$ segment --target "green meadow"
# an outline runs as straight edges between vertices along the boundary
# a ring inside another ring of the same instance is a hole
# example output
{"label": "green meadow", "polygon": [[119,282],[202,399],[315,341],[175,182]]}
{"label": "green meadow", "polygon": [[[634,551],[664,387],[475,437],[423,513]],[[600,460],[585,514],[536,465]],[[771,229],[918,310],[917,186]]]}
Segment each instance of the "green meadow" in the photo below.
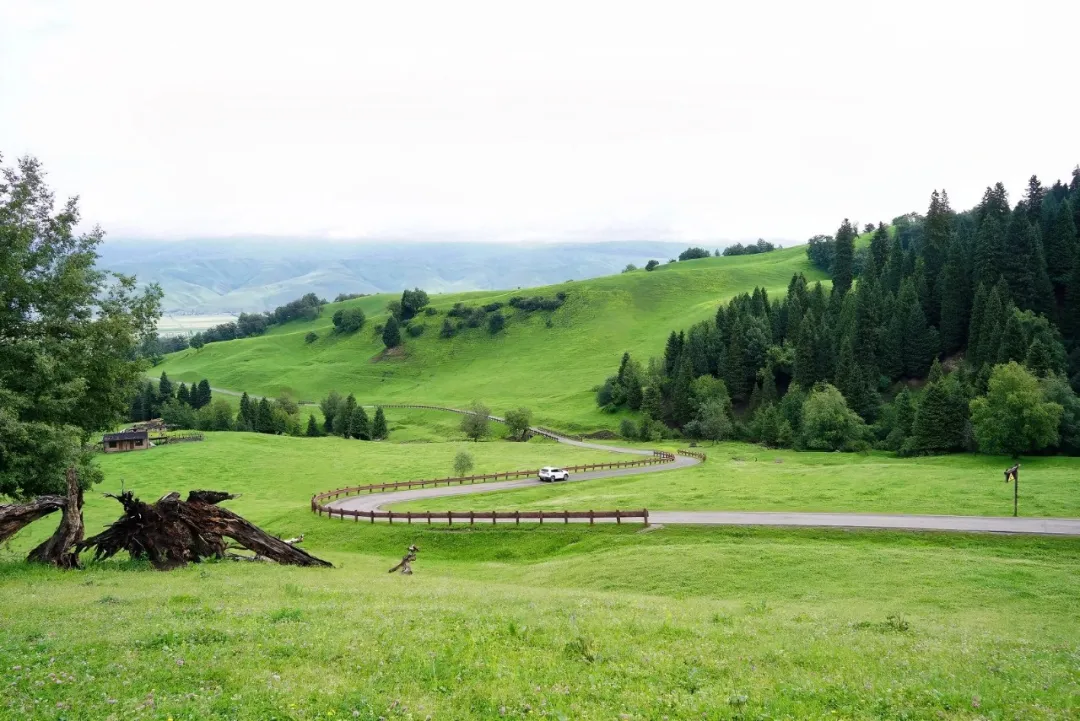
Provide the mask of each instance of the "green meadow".
{"label": "green meadow", "polygon": [[[480,398],[497,411],[522,405],[533,408],[537,421],[573,431],[617,426],[619,418],[597,410],[592,389],[615,371],[624,350],[643,360],[661,354],[668,332],[714,316],[718,305],[734,295],[762,285],[772,294],[783,293],[794,273],[803,272],[812,280],[825,278],[807,262],[804,246],[760,255],[712,258],[663,265],[658,268],[534,289],[436,295],[430,299],[439,316],[420,316],[415,322],[427,325],[421,337],[405,337],[404,352],[387,356],[374,327],[386,320],[385,306],[394,296],[373,296],[326,306],[319,320],[274,326],[265,336],[212,344],[170,355],[154,372],[166,371],[172,379],[190,382],[207,377],[215,387],[273,396],[285,391],[300,400],[316,401],[332,389],[355,393],[363,403],[414,402],[459,406]],[[507,307],[507,329],[493,337],[485,327],[464,330],[450,340],[438,337],[445,313],[456,302],[477,305],[507,300],[516,295],[553,297],[560,292],[567,292],[567,302],[556,311],[526,313]],[[350,336],[333,335],[331,317],[339,307],[361,307],[369,317],[365,328]],[[305,335],[314,330],[320,338],[307,345]]]}
{"label": "green meadow", "polygon": [[[478,472],[611,458],[610,454],[542,442],[368,442],[211,432],[206,441],[100,458],[106,481],[86,497],[89,534],[119,515],[119,506],[99,493],[129,487],[148,500],[172,489],[215,488],[244,494],[226,505],[278,535],[306,534],[305,548],[335,563],[334,569],[305,569],[222,561],[164,573],[119,558],[67,574],[21,562],[28,547],[52,531],[54,517],[35,524],[0,550],[0,719],[457,719],[461,718],[778,719],[1068,719],[1080,712],[1077,682],[1080,540],[978,535],[675,527],[462,527],[372,525],[314,517],[307,508],[310,493],[339,485],[449,474],[453,456],[463,446],[475,454]],[[806,453],[805,468],[770,456],[756,477],[740,483],[744,495],[779,467],[788,466],[789,508],[829,486],[838,503],[859,503],[853,485],[879,458]],[[754,467],[747,447],[713,447],[704,467],[629,480],[678,487],[680,476]],[[926,484],[940,491],[956,481],[957,467],[921,460]],[[422,548],[412,577],[385,573],[411,542]],[[600,480],[543,489],[554,494],[583,493],[613,482]],[[1055,464],[1046,458],[1023,479],[1034,489]],[[426,418],[390,416],[392,428],[425,427]],[[884,488],[868,502],[897,512]],[[761,505],[782,486],[760,486]],[[992,458],[971,470],[993,472]]]}

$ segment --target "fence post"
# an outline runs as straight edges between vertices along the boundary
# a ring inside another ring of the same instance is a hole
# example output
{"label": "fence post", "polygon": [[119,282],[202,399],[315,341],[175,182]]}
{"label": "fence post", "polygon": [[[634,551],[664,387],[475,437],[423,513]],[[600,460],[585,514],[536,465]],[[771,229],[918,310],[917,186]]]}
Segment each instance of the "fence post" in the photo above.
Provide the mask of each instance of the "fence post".
{"label": "fence post", "polygon": [[542,509],[539,513],[539,521],[540,525],[543,525],[544,515],[544,513]]}
{"label": "fence post", "polygon": [[615,514],[617,525],[621,525],[621,518],[620,511],[616,508]]}
{"label": "fence post", "polygon": [[392,511],[388,511],[388,519],[390,524],[394,523],[393,522],[393,513]]}
{"label": "fence post", "polygon": [[354,518],[354,523],[358,523],[360,514],[358,510],[353,512]]}
{"label": "fence post", "polygon": [[649,515],[648,513],[648,509],[644,509],[643,512],[645,526],[649,525],[649,521],[648,519]]}
{"label": "fence post", "polygon": [[448,526],[452,526],[452,512],[448,510],[447,514],[448,520]]}
{"label": "fence post", "polygon": [[474,518],[475,514],[474,511],[470,510],[470,514],[469,519],[470,525],[474,525]]}
{"label": "fence post", "polygon": [[429,526],[431,523],[431,512],[429,511],[427,513],[426,511],[427,522]]}
{"label": "fence post", "polygon": [[516,509],[515,514],[515,521],[516,525],[520,525],[520,511]]}
{"label": "fence post", "polygon": [[594,525],[594,513],[592,509],[590,509],[589,512],[589,521],[590,525]]}
{"label": "fence post", "polygon": [[568,511],[564,509],[564,524],[568,524],[569,520]]}
{"label": "fence post", "polygon": [[407,511],[407,521],[408,525],[411,525],[412,516],[411,511]]}
{"label": "fence post", "polygon": [[370,517],[370,523],[374,525],[375,517],[375,513],[372,509],[372,511],[369,511]]}
{"label": "fence post", "polygon": [[496,515],[497,515],[495,511],[492,511],[492,521],[493,525],[496,525],[497,521],[496,519]]}

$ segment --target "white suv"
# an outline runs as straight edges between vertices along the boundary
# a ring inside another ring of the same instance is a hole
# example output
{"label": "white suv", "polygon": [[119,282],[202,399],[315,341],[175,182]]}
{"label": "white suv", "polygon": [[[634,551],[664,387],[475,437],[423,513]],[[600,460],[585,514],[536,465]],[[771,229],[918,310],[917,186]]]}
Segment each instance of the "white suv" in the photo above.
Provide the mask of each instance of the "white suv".
{"label": "white suv", "polygon": [[539,479],[544,482],[561,481],[565,481],[569,479],[569,473],[565,470],[555,467],[544,467],[539,470]]}

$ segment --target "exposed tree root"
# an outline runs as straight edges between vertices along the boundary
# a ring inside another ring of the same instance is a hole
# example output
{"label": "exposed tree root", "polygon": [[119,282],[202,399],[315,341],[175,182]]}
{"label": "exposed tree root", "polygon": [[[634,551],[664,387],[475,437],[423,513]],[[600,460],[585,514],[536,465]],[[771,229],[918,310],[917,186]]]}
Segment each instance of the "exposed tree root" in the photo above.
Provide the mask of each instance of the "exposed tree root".
{"label": "exposed tree root", "polygon": [[47,495],[37,497],[27,503],[0,505],[0,544],[13,536],[24,527],[35,521],[56,511],[65,508],[67,501],[63,496]]}
{"label": "exposed tree root", "polygon": [[133,559],[146,558],[158,569],[167,570],[206,558],[226,558],[236,554],[228,554],[225,538],[232,540],[258,557],[281,564],[305,566],[332,566],[327,562],[317,558],[291,544],[271,536],[238,515],[216,504],[236,497],[226,492],[196,490],[190,492],[185,502],[177,492],[170,493],[151,505],[142,502],[129,491],[119,495],[105,494],[120,502],[125,513],[105,531],[78,544],[78,551],[94,547],[94,560],[110,557],[121,551],[127,551]]}

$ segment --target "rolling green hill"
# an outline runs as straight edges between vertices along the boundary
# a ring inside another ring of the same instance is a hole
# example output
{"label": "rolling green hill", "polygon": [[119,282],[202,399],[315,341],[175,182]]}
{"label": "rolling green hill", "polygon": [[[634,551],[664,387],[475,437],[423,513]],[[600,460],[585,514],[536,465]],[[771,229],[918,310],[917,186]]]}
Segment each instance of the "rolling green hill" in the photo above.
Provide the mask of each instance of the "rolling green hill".
{"label": "rolling green hill", "polygon": [[[522,404],[532,408],[538,421],[574,431],[614,426],[618,419],[595,408],[593,388],[615,370],[624,350],[643,360],[661,353],[668,332],[714,316],[717,304],[758,284],[773,293],[783,293],[793,273],[804,272],[811,280],[825,277],[808,263],[803,246],[760,255],[701,259],[611,276],[533,289],[434,295],[431,304],[440,314],[416,319],[427,326],[420,338],[407,337],[402,352],[387,356],[375,327],[386,319],[385,305],[396,296],[378,295],[326,306],[320,319],[275,327],[264,336],[220,343],[172,354],[154,373],[164,370],[174,379],[192,381],[207,377],[213,386],[268,395],[287,392],[302,400],[316,400],[330,390],[352,392],[364,403],[415,402],[461,405],[480,398],[497,411]],[[527,313],[509,308],[506,329],[493,337],[485,327],[461,330],[452,340],[438,337],[445,313],[458,301],[471,305],[508,301],[514,295],[552,297],[559,292],[567,293],[567,302],[556,311]],[[369,318],[365,328],[350,336],[333,335],[331,317],[339,307],[362,307]],[[307,345],[305,335],[314,330],[320,338]]]}

